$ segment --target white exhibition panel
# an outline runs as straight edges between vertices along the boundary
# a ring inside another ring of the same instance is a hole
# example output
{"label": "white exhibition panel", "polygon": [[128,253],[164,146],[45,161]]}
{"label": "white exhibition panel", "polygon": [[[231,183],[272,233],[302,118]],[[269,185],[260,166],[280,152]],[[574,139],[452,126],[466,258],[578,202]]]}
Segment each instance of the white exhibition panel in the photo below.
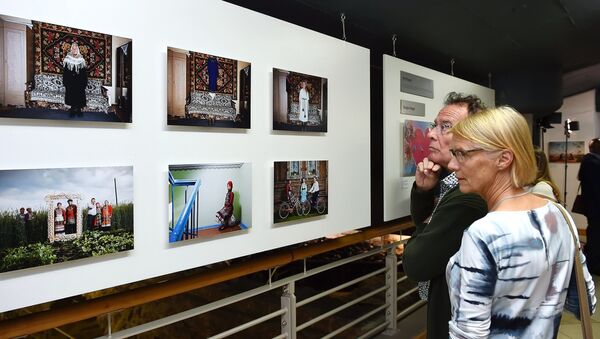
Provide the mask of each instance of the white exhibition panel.
{"label": "white exhibition panel", "polygon": [[[406,119],[412,120],[432,122],[441,108],[446,95],[452,91],[478,95],[486,105],[493,106],[495,102],[495,92],[491,89],[430,69],[384,54],[383,59],[384,140],[384,222],[410,215],[410,191],[415,177],[402,177],[403,161],[402,151],[403,129],[403,124]],[[406,72],[425,78],[433,80],[434,99],[401,92],[401,81],[400,77],[401,71]],[[407,100],[425,104],[425,117],[400,114],[400,100]]]}
{"label": "white exhibition panel", "polygon": [[[69,26],[133,39],[133,124],[126,124],[10,119],[0,119],[1,169],[107,166],[134,166],[135,250],[127,252],[0,274],[0,312],[49,301],[196,267],[370,225],[370,119],[369,50],[220,1],[126,1],[108,0],[103,2],[24,0],[17,1],[1,0],[0,14]],[[251,130],[241,130],[186,127],[167,127],[167,45],[252,62]],[[168,166],[174,164],[229,163],[252,163],[252,229],[202,240],[186,241],[171,246],[168,242]],[[329,215],[305,222],[273,225],[273,161],[329,159]],[[272,131],[272,71],[276,67],[328,78],[328,133],[304,133]],[[67,145],[75,156],[56,157],[52,148],[65,149]]]}

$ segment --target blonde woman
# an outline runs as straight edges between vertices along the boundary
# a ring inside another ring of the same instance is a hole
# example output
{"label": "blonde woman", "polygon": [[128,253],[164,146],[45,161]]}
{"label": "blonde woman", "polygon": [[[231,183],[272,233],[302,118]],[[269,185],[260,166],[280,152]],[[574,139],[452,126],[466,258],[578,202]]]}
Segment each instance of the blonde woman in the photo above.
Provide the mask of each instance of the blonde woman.
{"label": "blonde woman", "polygon": [[[461,193],[477,193],[487,202],[489,212],[485,217],[474,222],[464,233],[460,249],[449,261],[446,271],[452,312],[449,330],[451,338],[552,338],[556,337],[570,281],[575,248],[569,227],[558,206],[529,192],[525,187],[536,179],[536,165],[529,128],[525,120],[518,112],[507,106],[485,110],[458,123],[451,130],[452,136],[450,169],[455,171]],[[584,271],[591,308],[595,309],[596,302],[594,285],[588,270]],[[584,263],[586,259],[582,254],[579,258]],[[573,310],[573,305],[567,304],[568,310]]]}

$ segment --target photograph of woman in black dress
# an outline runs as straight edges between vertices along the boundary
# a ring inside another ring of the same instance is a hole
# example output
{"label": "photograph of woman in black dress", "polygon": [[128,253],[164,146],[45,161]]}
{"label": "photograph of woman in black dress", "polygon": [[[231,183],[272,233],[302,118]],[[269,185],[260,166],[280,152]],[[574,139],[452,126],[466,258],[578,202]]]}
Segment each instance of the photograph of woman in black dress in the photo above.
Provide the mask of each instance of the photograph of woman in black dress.
{"label": "photograph of woman in black dress", "polygon": [[63,79],[63,84],[65,88],[65,104],[70,106],[69,111],[72,116],[76,114],[80,116],[82,115],[81,109],[86,106],[86,94],[85,90],[88,82],[86,67],[86,62],[79,50],[79,45],[74,41],[69,54],[67,54],[62,63],[64,68]]}

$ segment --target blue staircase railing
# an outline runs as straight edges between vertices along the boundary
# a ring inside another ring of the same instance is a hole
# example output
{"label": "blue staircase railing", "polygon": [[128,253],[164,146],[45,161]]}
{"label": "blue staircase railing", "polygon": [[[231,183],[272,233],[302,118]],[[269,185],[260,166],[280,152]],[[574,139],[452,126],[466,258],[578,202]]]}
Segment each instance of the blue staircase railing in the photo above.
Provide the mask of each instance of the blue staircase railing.
{"label": "blue staircase railing", "polygon": [[[169,182],[171,185],[171,217],[172,223],[170,226],[169,242],[175,242],[186,239],[191,239],[197,236],[196,232],[198,220],[199,189],[201,182],[198,178],[197,180],[189,179],[174,179],[171,173],[169,171]],[[185,205],[175,224],[174,212],[175,208],[174,193],[175,187],[179,186],[186,187],[185,194]],[[188,187],[193,186],[189,201],[188,198]]]}

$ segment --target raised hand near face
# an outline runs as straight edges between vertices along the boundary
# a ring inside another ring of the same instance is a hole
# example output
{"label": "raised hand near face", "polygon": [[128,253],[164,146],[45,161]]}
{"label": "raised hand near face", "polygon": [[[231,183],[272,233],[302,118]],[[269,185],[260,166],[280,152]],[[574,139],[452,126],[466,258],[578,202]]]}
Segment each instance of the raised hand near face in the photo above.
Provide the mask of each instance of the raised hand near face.
{"label": "raised hand near face", "polygon": [[417,168],[415,175],[415,179],[418,190],[423,191],[428,191],[434,188],[437,184],[439,180],[441,166],[433,162],[426,157],[422,161],[418,163]]}

